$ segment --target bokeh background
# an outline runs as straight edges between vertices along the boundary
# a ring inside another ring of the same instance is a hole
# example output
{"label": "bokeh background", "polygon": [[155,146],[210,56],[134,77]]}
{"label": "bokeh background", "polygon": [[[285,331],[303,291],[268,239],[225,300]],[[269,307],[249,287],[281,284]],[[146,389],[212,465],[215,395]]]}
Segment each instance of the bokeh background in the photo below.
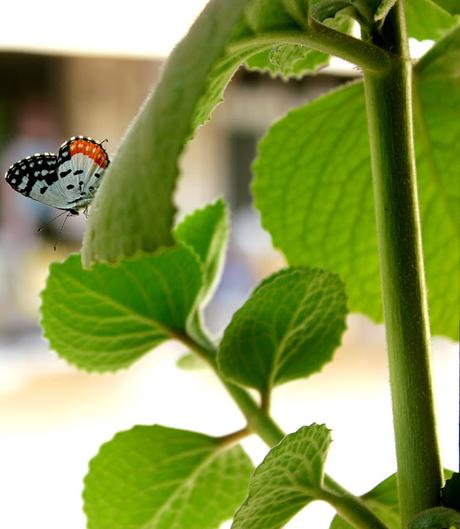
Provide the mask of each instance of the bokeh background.
{"label": "bokeh background", "polygon": [[[18,195],[0,179],[0,525],[4,529],[82,529],[86,526],[81,503],[82,479],[87,470],[87,462],[114,433],[137,424],[157,423],[220,435],[242,426],[242,417],[212,374],[205,370],[185,371],[175,365],[184,352],[179,346],[168,343],[127,370],[115,374],[99,375],[80,372],[63,362],[47,346],[39,330],[39,294],[46,280],[48,264],[78,250],[87,219],[72,216],[61,230],[61,219],[47,224],[58,212]],[[88,135],[100,140],[106,138],[112,155],[143,100],[158,79],[164,59],[203,7],[204,0],[189,0],[110,2],[102,0],[83,6],[48,0],[34,3],[24,0],[3,4],[0,34],[0,165],[3,172],[16,160],[37,152],[53,152],[71,135]],[[288,83],[240,70],[210,123],[200,129],[183,156],[181,178],[176,197],[180,217],[219,196],[225,196],[232,209],[232,235],[223,280],[207,313],[208,324],[217,335],[257,283],[265,276],[285,264],[281,255],[271,248],[270,237],[262,230],[250,196],[251,164],[258,140],[272,121],[290,109],[360,74],[348,64],[333,60],[332,66],[315,76]],[[333,363],[312,378],[288,384],[276,390],[272,412],[287,432],[312,422],[326,423],[333,431],[334,441],[326,468],[335,479],[358,494],[368,490],[395,470],[389,394],[383,327],[355,314],[348,319],[348,331]],[[456,346],[447,340],[434,339],[433,354],[441,446],[445,467],[458,469],[458,354]],[[287,524],[290,529],[305,527],[326,529],[334,512],[325,504],[314,503]],[[243,442],[256,463],[263,459],[266,449],[255,437]],[[431,45],[424,42],[417,53]]]}

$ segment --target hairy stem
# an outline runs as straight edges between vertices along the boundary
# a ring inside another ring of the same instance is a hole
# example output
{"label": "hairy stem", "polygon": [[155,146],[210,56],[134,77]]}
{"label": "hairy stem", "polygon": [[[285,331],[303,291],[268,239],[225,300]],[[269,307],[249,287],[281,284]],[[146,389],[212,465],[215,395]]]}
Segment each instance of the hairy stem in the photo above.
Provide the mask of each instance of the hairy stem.
{"label": "hairy stem", "polygon": [[376,72],[384,70],[388,67],[391,61],[391,54],[375,45],[369,44],[344,33],[332,29],[312,18],[311,26],[306,31],[277,31],[262,33],[236,41],[229,46],[229,53],[237,53],[246,51],[250,54],[251,50],[259,51],[264,47],[268,48],[282,44],[292,44],[305,46],[329,54],[335,55],[356,65],[361,68]]}
{"label": "hairy stem", "polygon": [[418,205],[412,123],[411,64],[406,37],[403,3],[399,0],[388,16],[383,28],[385,45],[394,54],[393,65],[385,73],[364,72],[366,100],[370,141],[383,302],[388,350],[398,470],[398,484],[403,528],[409,520],[421,511],[438,505],[442,479],[436,431],[430,372],[430,340]]}

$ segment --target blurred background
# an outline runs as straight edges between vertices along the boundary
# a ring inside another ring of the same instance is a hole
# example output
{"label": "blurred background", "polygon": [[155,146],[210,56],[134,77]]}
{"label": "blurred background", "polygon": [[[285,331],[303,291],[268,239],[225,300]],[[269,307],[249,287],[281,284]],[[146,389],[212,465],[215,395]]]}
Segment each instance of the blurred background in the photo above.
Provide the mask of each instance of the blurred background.
{"label": "blurred background", "polygon": [[[46,225],[58,212],[14,192],[1,178],[0,183],[0,500],[0,528],[83,529],[86,525],[81,508],[82,479],[87,470],[87,462],[114,433],[137,424],[162,424],[220,435],[242,426],[242,418],[213,375],[205,370],[183,371],[175,365],[184,352],[178,345],[164,345],[127,370],[114,374],[101,375],[82,373],[61,361],[42,338],[39,327],[39,293],[45,284],[48,265],[79,249],[86,220],[84,216],[70,218],[61,232],[62,219]],[[37,152],[56,152],[60,144],[73,135],[87,135],[99,140],[109,138],[107,149],[112,155],[143,100],[158,79],[164,59],[201,10],[205,0],[156,2],[133,0],[128,4],[100,0],[82,11],[52,0],[34,3],[18,0],[4,4],[0,41],[0,163],[2,172],[19,159]],[[176,197],[180,217],[222,195],[232,209],[232,235],[223,280],[206,315],[209,326],[217,335],[261,278],[284,265],[283,258],[271,248],[270,238],[261,228],[257,214],[252,208],[249,185],[257,141],[272,121],[290,109],[359,75],[346,63],[333,61],[332,66],[315,76],[289,83],[241,70],[227,90],[225,103],[218,108],[210,122],[199,130],[182,160],[182,175]],[[350,316],[344,342],[332,364],[310,379],[288,384],[276,390],[273,412],[286,432],[312,422],[326,423],[333,431],[334,441],[326,469],[336,480],[357,494],[368,490],[395,470],[390,406],[383,328],[360,316]],[[458,353],[455,345],[445,340],[434,340],[433,353],[440,434],[444,465],[455,470],[458,466],[457,440],[458,410]],[[304,527],[327,528],[334,513],[326,504],[314,503],[288,524],[289,529]],[[257,439],[249,438],[244,445],[258,464],[267,450]]]}

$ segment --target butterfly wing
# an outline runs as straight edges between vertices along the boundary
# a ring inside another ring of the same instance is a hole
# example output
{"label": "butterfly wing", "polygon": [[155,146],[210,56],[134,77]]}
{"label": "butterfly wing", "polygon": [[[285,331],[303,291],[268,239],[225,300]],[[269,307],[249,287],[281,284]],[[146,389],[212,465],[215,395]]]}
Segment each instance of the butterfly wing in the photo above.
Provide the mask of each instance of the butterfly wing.
{"label": "butterfly wing", "polygon": [[72,138],[61,145],[58,156],[58,170],[59,180],[65,188],[68,195],[68,208],[79,208],[87,206],[91,201],[101,181],[104,172],[109,163],[108,155],[104,148],[97,142],[87,137],[82,136],[72,137]]}
{"label": "butterfly wing", "polygon": [[44,204],[57,208],[64,209],[69,209],[66,195],[59,183],[57,169],[58,163],[58,159],[55,154],[47,153],[30,156],[17,162],[10,167],[5,176],[6,180],[12,188],[24,195]]}

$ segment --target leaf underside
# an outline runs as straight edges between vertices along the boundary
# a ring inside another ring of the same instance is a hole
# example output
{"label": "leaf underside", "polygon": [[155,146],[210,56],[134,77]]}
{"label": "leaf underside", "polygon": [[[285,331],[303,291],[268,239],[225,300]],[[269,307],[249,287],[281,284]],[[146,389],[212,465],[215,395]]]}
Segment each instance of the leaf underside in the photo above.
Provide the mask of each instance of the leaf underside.
{"label": "leaf underside", "polygon": [[128,431],[118,433],[113,440],[105,443],[90,464],[89,472],[85,479],[84,500],[84,510],[88,516],[88,529],[171,529],[216,529],[222,522],[231,517],[234,511],[243,498],[249,477],[253,467],[248,457],[239,446],[222,452],[217,439],[193,432],[157,426],[137,426]]}
{"label": "leaf underside", "polygon": [[194,306],[202,284],[201,271],[198,261],[186,247],[173,247],[154,254],[125,259],[116,266],[101,264],[96,265],[89,271],[82,269],[80,255],[72,255],[65,262],[52,264],[46,287],[42,293],[42,327],[52,349],[69,362],[87,370],[111,371],[126,367],[152,349],[168,339],[185,334],[187,320]]}
{"label": "leaf underside", "polygon": [[284,526],[287,521],[305,506],[320,495],[324,464],[331,441],[330,432],[324,425],[313,425],[300,428],[297,432],[287,435],[278,445],[273,448],[251,476],[247,498],[235,515],[232,529],[278,529]]}
{"label": "leaf underside", "polygon": [[[258,157],[254,165],[256,177],[253,187],[256,204],[261,213],[263,226],[271,233],[274,245],[284,252],[290,264],[316,266],[338,273],[345,280],[351,311],[362,312],[377,321],[382,321],[382,313],[371,172],[363,89],[361,82],[344,87],[290,113],[275,124],[260,144]],[[456,67],[446,67],[433,50],[433,61],[420,62],[424,69],[417,70],[415,120],[418,185],[432,333],[456,338],[459,291],[458,267],[460,259],[459,225],[460,211],[460,77],[452,75]],[[450,37],[450,55],[456,57],[458,34],[454,32]]]}
{"label": "leaf underside", "polygon": [[272,275],[259,286],[239,311],[235,313],[230,324],[225,331],[218,353],[218,364],[223,375],[236,383],[255,388],[267,395],[275,385],[312,374],[329,361],[340,342],[342,333],[345,329],[346,303],[344,288],[338,277],[322,270],[303,268],[290,268]]}

